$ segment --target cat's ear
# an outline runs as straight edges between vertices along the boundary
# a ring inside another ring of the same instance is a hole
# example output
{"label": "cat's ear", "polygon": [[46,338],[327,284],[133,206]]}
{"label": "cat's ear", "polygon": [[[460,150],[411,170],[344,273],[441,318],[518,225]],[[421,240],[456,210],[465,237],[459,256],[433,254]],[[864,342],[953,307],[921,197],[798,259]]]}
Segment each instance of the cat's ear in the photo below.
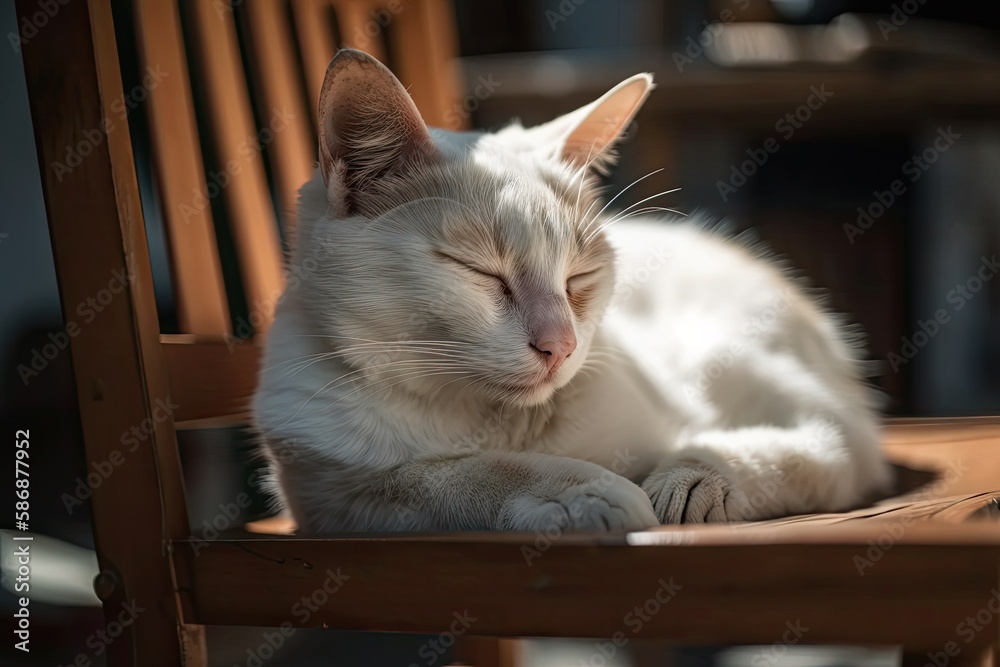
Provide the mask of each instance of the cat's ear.
{"label": "cat's ear", "polygon": [[319,163],[331,204],[345,214],[354,213],[357,206],[373,183],[385,176],[434,159],[436,151],[425,124],[411,98],[397,78],[381,63],[366,53],[352,49],[342,49],[334,56],[328,67],[319,99]]}
{"label": "cat's ear", "polygon": [[599,171],[604,171],[615,161],[614,146],[626,131],[654,87],[652,74],[641,73],[623,81],[594,102],[530,131],[533,135],[539,133],[549,142],[553,156],[575,167],[582,167],[589,164]]}

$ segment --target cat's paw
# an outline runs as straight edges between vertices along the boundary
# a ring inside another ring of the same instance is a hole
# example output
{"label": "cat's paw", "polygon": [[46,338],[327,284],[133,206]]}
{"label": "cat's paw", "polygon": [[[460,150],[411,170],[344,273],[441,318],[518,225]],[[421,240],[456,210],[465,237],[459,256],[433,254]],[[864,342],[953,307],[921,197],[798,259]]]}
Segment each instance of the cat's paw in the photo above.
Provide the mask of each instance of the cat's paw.
{"label": "cat's paw", "polygon": [[508,514],[512,530],[553,532],[593,530],[604,531],[639,531],[659,524],[648,497],[639,487],[624,478],[619,477],[610,483],[603,479],[576,484],[552,494],[524,496],[513,502]]}
{"label": "cat's paw", "polygon": [[742,496],[722,473],[708,465],[692,463],[683,463],[655,470],[642,484],[642,488],[649,497],[658,520],[663,524],[699,523],[737,521],[749,519],[746,502],[742,502]]}

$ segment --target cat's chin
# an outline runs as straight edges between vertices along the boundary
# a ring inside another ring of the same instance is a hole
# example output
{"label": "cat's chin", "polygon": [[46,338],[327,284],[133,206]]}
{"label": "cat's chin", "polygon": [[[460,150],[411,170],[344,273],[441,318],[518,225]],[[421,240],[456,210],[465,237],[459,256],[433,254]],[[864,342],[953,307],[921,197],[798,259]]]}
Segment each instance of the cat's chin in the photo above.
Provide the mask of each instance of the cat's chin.
{"label": "cat's chin", "polygon": [[547,378],[531,383],[507,383],[500,381],[490,381],[489,386],[496,398],[505,402],[526,407],[534,406],[544,403],[550,399],[558,388],[559,384],[551,378]]}

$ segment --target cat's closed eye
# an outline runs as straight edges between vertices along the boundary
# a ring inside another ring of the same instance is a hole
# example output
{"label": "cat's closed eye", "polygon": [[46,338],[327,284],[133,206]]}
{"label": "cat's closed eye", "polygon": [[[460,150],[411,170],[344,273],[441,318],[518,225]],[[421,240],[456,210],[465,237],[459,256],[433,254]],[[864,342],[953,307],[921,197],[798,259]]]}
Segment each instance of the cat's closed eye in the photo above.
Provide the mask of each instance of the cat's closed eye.
{"label": "cat's closed eye", "polygon": [[599,267],[591,270],[576,274],[567,279],[566,290],[568,294],[573,294],[585,290],[597,277],[602,267]]}
{"label": "cat's closed eye", "polygon": [[572,309],[578,316],[582,316],[591,298],[595,292],[595,282],[601,270],[601,266],[599,268],[573,275],[567,280],[566,287],[566,295]]}
{"label": "cat's closed eye", "polygon": [[487,278],[493,282],[498,289],[500,289],[505,297],[512,297],[512,292],[507,283],[502,277],[479,268],[474,265],[454,257],[446,253],[438,251],[435,255],[444,260],[453,263],[481,277]]}

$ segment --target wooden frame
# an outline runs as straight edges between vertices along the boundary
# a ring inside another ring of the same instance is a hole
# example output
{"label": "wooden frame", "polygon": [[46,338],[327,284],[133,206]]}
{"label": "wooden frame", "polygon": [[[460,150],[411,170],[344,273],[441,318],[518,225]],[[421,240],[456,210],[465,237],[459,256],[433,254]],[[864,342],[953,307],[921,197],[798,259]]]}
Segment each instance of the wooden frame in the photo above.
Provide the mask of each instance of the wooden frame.
{"label": "wooden frame", "polygon": [[[314,627],[437,633],[448,627],[456,611],[477,618],[470,633],[501,636],[611,637],[620,630],[630,638],[657,638],[693,644],[771,644],[780,639],[786,622],[800,620],[810,629],[806,643],[901,644],[914,651],[934,651],[955,638],[955,624],[984,608],[997,584],[999,536],[965,526],[913,526],[882,560],[859,577],[855,557],[864,557],[870,539],[881,539],[886,527],[873,531],[859,526],[757,530],[752,535],[726,527],[659,531],[632,536],[564,535],[540,549],[534,536],[487,534],[316,539],[264,538],[222,539],[206,545],[184,540],[176,545],[184,615],[209,624],[277,625],[296,621],[295,604],[341,576],[343,583],[304,624]],[[980,652],[996,640],[996,633],[984,632],[968,644],[970,653]],[[645,615],[628,613],[659,595],[662,608]]]}
{"label": "wooden frame", "polygon": [[[108,647],[110,665],[131,665],[145,647],[152,647],[160,664],[180,664],[182,659],[176,583],[173,576],[171,542],[189,533],[173,420],[159,417],[157,402],[171,396],[161,348],[148,252],[128,129],[111,111],[113,101],[124,99],[114,29],[109,1],[66,3],[39,34],[22,47],[46,207],[63,307],[67,322],[77,317],[76,306],[106,287],[113,272],[125,270],[131,276],[125,290],[112,299],[97,318],[70,341],[87,455],[93,460],[108,460],[121,446],[121,436],[134,425],[148,424],[152,431],[147,445],[130,454],[128,474],[111,475],[92,495],[96,544],[101,572],[96,588],[110,620],[128,602],[147,609],[130,627],[128,636]],[[79,146],[83,132],[102,137],[73,170],[57,173],[47,165],[63,159],[68,146]],[[18,16],[29,15],[38,8],[31,2],[18,2]],[[127,531],[114,529],[115,523],[130,526]],[[99,520],[114,516],[115,522]]]}
{"label": "wooden frame", "polygon": [[[477,617],[471,633],[486,636],[615,636],[657,638],[694,643],[771,643],[780,639],[785,623],[803,619],[810,643],[899,643],[912,652],[937,651],[956,640],[956,624],[986,608],[1000,583],[1000,532],[994,522],[908,523],[905,517],[947,513],[918,502],[860,516],[837,515],[811,526],[798,518],[752,526],[681,527],[628,535],[564,535],[492,534],[373,536],[320,539],[238,535],[211,540],[190,535],[174,428],[240,416],[254,381],[258,356],[254,342],[235,344],[223,336],[160,336],[129,132],[103,122],[122,89],[110,0],[74,0],[22,47],[46,204],[64,311],[70,321],[78,304],[105,287],[113,271],[128,271],[128,285],[71,343],[87,457],[96,461],[120,455],[121,437],[136,425],[148,425],[152,435],[127,458],[127,471],[108,477],[92,494],[100,574],[95,584],[109,621],[133,601],[145,610],[109,648],[109,665],[203,665],[202,624],[302,625],[407,632],[445,631],[457,610]],[[273,264],[252,293],[259,295],[280,284],[275,241],[260,225],[246,232],[247,262]],[[1000,642],[1000,615],[993,613],[949,664],[972,664]],[[102,135],[79,165],[64,174],[48,167],[96,127]],[[1000,421],[981,422],[974,437],[987,464],[999,462]],[[480,639],[479,649],[465,649],[482,664],[511,664],[510,645]],[[979,488],[980,494],[943,506],[952,511],[986,509],[996,490]],[[233,60],[231,37],[216,44],[202,31],[199,47],[219,56],[216,68]],[[302,597],[327,589],[326,601],[307,616],[292,611]],[[627,614],[659,595],[657,610],[632,631]],[[970,476],[968,493],[989,483],[988,468]],[[35,0],[17,0],[19,16],[35,12]],[[878,562],[859,573],[859,555]],[[212,17],[198,15],[203,30]],[[221,68],[212,79],[223,86]]]}

